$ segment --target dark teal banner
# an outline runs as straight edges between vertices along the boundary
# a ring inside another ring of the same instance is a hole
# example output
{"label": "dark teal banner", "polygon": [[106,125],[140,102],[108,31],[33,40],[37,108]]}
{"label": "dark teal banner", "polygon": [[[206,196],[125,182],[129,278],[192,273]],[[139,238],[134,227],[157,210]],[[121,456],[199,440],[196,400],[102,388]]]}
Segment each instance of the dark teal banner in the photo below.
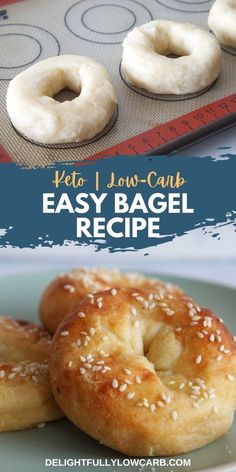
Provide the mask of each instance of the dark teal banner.
{"label": "dark teal banner", "polygon": [[40,246],[67,245],[71,243],[79,245],[95,244],[98,249],[107,248],[112,252],[119,250],[136,250],[165,243],[196,229],[211,227],[213,238],[221,238],[221,226],[232,225],[236,228],[236,156],[229,155],[219,161],[208,157],[144,157],[140,156],[130,157],[121,156],[78,165],[59,164],[48,168],[40,168],[32,170],[24,169],[14,164],[0,164],[0,247],[12,246],[22,248],[26,247],[33,248]]}

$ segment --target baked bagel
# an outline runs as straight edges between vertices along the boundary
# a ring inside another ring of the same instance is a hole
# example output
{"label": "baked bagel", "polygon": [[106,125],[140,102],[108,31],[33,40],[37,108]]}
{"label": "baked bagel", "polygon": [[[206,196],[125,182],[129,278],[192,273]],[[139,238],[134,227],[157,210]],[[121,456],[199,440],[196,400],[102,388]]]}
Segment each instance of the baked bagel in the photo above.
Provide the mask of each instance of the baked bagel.
{"label": "baked bagel", "polygon": [[135,273],[124,273],[118,270],[96,269],[90,269],[78,268],[62,275],[55,279],[46,289],[41,300],[39,311],[42,322],[48,331],[53,334],[62,320],[79,300],[88,294],[89,296],[99,291],[108,289],[114,286],[119,287],[134,287],[156,289],[164,289],[171,293],[181,293],[181,290],[173,285],[164,283],[157,279],[148,277]]}
{"label": "baked bagel", "polygon": [[29,428],[37,424],[61,418],[62,414],[53,398],[49,384],[47,360],[51,343],[51,336],[42,328],[38,325],[24,321],[15,320],[7,317],[0,317],[0,431],[11,431]]}
{"label": "baked bagel", "polygon": [[55,398],[65,415],[82,430],[105,445],[131,456],[173,455],[190,451],[201,447],[225,434],[231,426],[236,405],[236,346],[233,338],[227,329],[212,311],[202,308],[184,294],[171,294],[161,288],[157,291],[128,288],[99,292],[89,299],[85,299],[76,306],[73,313],[64,319],[53,338],[49,364],[50,379]]}

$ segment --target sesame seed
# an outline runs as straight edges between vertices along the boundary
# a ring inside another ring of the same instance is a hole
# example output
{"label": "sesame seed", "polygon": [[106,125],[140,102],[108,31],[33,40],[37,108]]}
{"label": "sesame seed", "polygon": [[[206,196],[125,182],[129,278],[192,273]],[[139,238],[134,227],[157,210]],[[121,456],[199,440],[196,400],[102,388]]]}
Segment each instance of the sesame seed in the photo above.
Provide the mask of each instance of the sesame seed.
{"label": "sesame seed", "polygon": [[211,334],[209,338],[210,341],[213,342],[215,341],[215,335],[213,334]]}
{"label": "sesame seed", "polygon": [[13,379],[16,375],[16,373],[10,373],[8,376],[9,381],[10,380]]}
{"label": "sesame seed", "polygon": [[129,392],[127,395],[127,399],[130,400],[134,398],[135,394],[135,392]]}
{"label": "sesame seed", "polygon": [[180,391],[181,390],[184,389],[185,385],[185,383],[181,383],[179,386]]}
{"label": "sesame seed", "polygon": [[70,333],[68,331],[64,331],[59,334],[62,336],[66,336]]}
{"label": "sesame seed", "polygon": [[127,388],[127,384],[125,383],[123,384],[119,387],[119,391],[122,392],[124,392]]}
{"label": "sesame seed", "polygon": [[222,337],[219,335],[217,335],[217,340],[220,344],[222,341]]}
{"label": "sesame seed", "polygon": [[98,307],[100,310],[103,306],[102,302],[98,302]]}
{"label": "sesame seed", "polygon": [[79,312],[78,315],[80,318],[84,318],[86,316],[83,312]]}
{"label": "sesame seed", "polygon": [[131,314],[134,316],[138,315],[137,314],[137,309],[135,307],[131,307]]}
{"label": "sesame seed", "polygon": [[86,358],[84,356],[80,356],[81,363],[82,362],[86,362]]}
{"label": "sesame seed", "polygon": [[181,332],[182,331],[182,327],[179,327],[174,330],[177,332]]}
{"label": "sesame seed", "polygon": [[81,346],[81,342],[79,338],[76,342],[77,347],[80,347]]}
{"label": "sesame seed", "polygon": [[86,372],[84,368],[81,367],[80,370],[80,372],[82,375],[86,373],[84,372]]}
{"label": "sesame seed", "polygon": [[221,353],[220,355],[217,356],[216,359],[219,363],[221,361],[223,357]]}
{"label": "sesame seed", "polygon": [[130,374],[132,373],[130,369],[126,368],[124,368],[124,372],[128,375],[132,375]]}
{"label": "sesame seed", "polygon": [[151,412],[154,412],[156,408],[155,404],[151,404],[150,407]]}
{"label": "sesame seed", "polygon": [[101,360],[99,361],[97,361],[97,365],[104,365],[105,361]]}
{"label": "sesame seed", "polygon": [[119,385],[118,381],[116,380],[118,379],[113,379],[112,382],[112,387],[115,389],[117,389]]}
{"label": "sesame seed", "polygon": [[158,402],[157,400],[157,405],[159,408],[163,408],[165,406],[163,402],[159,400]]}
{"label": "sesame seed", "polygon": [[203,356],[199,355],[195,358],[195,362],[197,365],[201,363],[202,361],[202,357]]}
{"label": "sesame seed", "polygon": [[0,379],[2,379],[5,375],[5,371],[4,370],[0,370]]}
{"label": "sesame seed", "polygon": [[173,380],[172,380],[168,382],[169,385],[173,385],[177,382]]}
{"label": "sesame seed", "polygon": [[92,368],[92,365],[89,363],[84,363],[84,367],[90,369]]}
{"label": "sesame seed", "polygon": [[73,285],[67,284],[63,286],[63,288],[71,293],[74,293],[75,291],[75,287]]}
{"label": "sesame seed", "polygon": [[44,422],[40,423],[36,426],[39,428],[42,428],[46,426],[46,423]]}
{"label": "sesame seed", "polygon": [[203,339],[204,337],[204,333],[202,332],[198,332],[197,334],[200,339]]}
{"label": "sesame seed", "polygon": [[177,420],[178,416],[178,415],[176,411],[173,411],[172,414],[172,418],[175,422]]}
{"label": "sesame seed", "polygon": [[114,296],[117,294],[117,291],[114,287],[111,291],[111,295]]}
{"label": "sesame seed", "polygon": [[89,330],[90,335],[93,336],[94,335],[96,331],[95,328],[91,327]]}
{"label": "sesame seed", "polygon": [[69,369],[72,365],[72,361],[69,361],[68,365]]}
{"label": "sesame seed", "polygon": [[223,346],[222,344],[219,348],[219,351],[223,352],[225,348],[224,344]]}
{"label": "sesame seed", "polygon": [[233,375],[232,374],[228,374],[227,377],[228,380],[233,382],[235,379]]}
{"label": "sesame seed", "polygon": [[138,384],[142,383],[141,382],[141,378],[138,376],[135,377],[135,382]]}

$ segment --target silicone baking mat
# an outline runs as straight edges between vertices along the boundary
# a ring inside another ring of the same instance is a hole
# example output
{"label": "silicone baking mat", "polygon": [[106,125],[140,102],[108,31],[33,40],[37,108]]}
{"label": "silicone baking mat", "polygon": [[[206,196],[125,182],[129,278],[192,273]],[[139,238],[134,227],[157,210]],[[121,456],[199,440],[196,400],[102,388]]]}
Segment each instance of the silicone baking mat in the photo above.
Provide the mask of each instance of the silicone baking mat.
{"label": "silicone baking mat", "polygon": [[[120,66],[122,51],[122,42],[126,34],[134,27],[155,19],[161,18],[184,22],[191,22],[207,28],[207,17],[212,1],[206,0],[82,0],[25,0],[14,2],[0,0],[0,116],[1,141],[0,153],[2,161],[10,159],[29,166],[41,166],[58,161],[79,161],[89,158],[141,133],[176,119],[235,93],[236,57],[232,52],[223,52],[223,67],[220,77],[210,89],[199,95],[191,98],[181,97],[176,101],[172,97],[154,98],[129,88],[121,77]],[[61,54],[78,54],[90,56],[107,67],[118,93],[118,114],[103,133],[91,142],[78,147],[64,148],[57,145],[53,148],[40,146],[29,142],[17,134],[10,124],[6,111],[5,98],[9,81],[26,68],[40,60]]]}

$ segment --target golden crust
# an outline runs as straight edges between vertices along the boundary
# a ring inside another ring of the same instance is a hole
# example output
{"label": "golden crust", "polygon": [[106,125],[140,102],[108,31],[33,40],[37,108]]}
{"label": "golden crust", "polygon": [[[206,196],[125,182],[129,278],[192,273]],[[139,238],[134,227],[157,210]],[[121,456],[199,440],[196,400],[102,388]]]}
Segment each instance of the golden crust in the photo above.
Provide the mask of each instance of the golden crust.
{"label": "golden crust", "polygon": [[58,277],[48,286],[42,296],[39,311],[42,322],[48,331],[53,334],[62,320],[79,300],[89,293],[93,294],[99,291],[105,290],[114,287],[133,287],[149,289],[162,288],[174,290],[178,293],[182,292],[176,287],[174,287],[170,284],[165,284],[156,278],[146,277],[137,273],[123,273],[118,270],[96,269],[89,269],[79,268],[73,270]]}
{"label": "golden crust", "polygon": [[162,288],[156,291],[128,288],[124,290],[119,288],[98,293],[78,303],[71,315],[67,316],[59,327],[53,339],[49,363],[50,378],[54,396],[66,416],[81,429],[107,446],[132,456],[171,455],[187,452],[198,448],[224,435],[231,426],[236,405],[236,346],[233,338],[226,328],[212,311],[201,308],[190,298],[183,294],[176,294]]}
{"label": "golden crust", "polygon": [[0,431],[11,431],[28,428],[40,423],[58,419],[62,415],[53,397],[49,383],[48,370],[48,356],[51,343],[51,335],[38,325],[19,320],[14,320],[9,317],[0,317]]}

